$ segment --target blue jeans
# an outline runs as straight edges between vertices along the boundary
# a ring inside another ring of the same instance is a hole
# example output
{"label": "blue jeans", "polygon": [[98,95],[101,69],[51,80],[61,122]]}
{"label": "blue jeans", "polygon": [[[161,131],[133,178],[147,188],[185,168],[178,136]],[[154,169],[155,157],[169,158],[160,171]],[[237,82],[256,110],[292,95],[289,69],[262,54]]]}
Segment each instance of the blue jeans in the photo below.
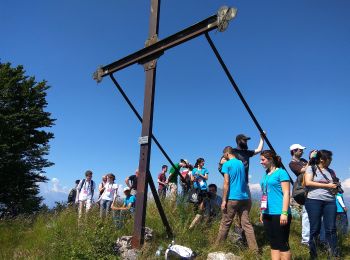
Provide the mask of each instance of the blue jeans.
{"label": "blue jeans", "polygon": [[111,208],[112,200],[105,200],[101,199],[100,204],[100,216],[101,218],[108,215]]}
{"label": "blue jeans", "polygon": [[323,216],[323,225],[324,223],[326,241],[329,248],[332,256],[338,256],[337,244],[336,225],[336,204],[335,200],[331,201],[327,201],[311,199],[306,199],[305,206],[309,217],[310,227],[310,236],[309,245],[310,255],[312,258],[317,257],[317,253],[316,242],[320,233],[321,222]]}

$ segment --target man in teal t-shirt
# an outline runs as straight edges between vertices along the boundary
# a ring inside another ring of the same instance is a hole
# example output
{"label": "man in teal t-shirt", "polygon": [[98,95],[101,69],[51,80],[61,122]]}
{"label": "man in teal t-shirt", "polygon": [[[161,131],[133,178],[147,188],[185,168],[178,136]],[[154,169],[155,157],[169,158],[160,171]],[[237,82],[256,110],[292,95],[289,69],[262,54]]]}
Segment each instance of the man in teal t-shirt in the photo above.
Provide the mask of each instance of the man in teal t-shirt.
{"label": "man in teal t-shirt", "polygon": [[222,172],[224,175],[224,182],[222,202],[221,208],[223,212],[218,236],[216,242],[217,244],[226,239],[236,213],[240,216],[241,224],[245,234],[249,248],[257,253],[258,248],[253,228],[249,220],[249,196],[247,184],[245,176],[245,169],[243,163],[235,157],[233,148],[230,146],[226,146],[223,152],[224,156],[227,161],[222,165]]}

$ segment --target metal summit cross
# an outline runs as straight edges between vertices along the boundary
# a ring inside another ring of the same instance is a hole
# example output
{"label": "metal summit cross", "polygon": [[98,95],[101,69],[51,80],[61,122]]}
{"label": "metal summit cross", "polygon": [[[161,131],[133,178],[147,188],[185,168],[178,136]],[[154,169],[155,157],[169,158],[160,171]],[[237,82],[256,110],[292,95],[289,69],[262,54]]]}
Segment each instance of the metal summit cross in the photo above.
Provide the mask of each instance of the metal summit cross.
{"label": "metal summit cross", "polygon": [[[112,80],[123,96],[138,118],[142,123],[142,131],[139,140],[140,147],[139,170],[137,189],[136,211],[134,219],[134,230],[132,244],[133,248],[139,248],[144,244],[145,221],[147,202],[147,183],[149,184],[156,204],[164,225],[167,231],[168,236],[172,236],[172,231],[168,222],[160,201],[149,169],[150,164],[151,146],[151,140],[155,141],[157,145],[173,167],[176,168],[156,139],[152,133],[154,98],[156,70],[157,59],[167,50],[201,35],[206,34],[210,31],[216,29],[222,32],[227,28],[229,21],[235,17],[237,9],[225,7],[220,8],[217,14],[209,17],[202,21],[172,35],[162,40],[158,39],[159,18],[160,8],[160,0],[151,0],[151,11],[149,29],[149,37],[144,48],[133,53],[108,65],[100,67],[94,74],[94,78],[97,82],[101,82],[102,78],[106,76],[110,76]],[[113,76],[114,73],[136,63],[143,65],[146,73],[143,117],[142,119]]]}

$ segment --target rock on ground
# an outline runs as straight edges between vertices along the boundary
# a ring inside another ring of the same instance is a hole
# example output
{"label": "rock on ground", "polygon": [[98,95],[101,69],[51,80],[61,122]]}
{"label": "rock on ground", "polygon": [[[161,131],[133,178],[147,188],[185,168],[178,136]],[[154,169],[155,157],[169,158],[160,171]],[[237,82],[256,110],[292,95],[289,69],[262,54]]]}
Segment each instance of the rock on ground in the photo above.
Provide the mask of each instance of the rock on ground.
{"label": "rock on ground", "polygon": [[242,258],[233,254],[233,253],[216,252],[213,252],[208,254],[207,260],[241,260]]}
{"label": "rock on ground", "polygon": [[[122,258],[120,259],[127,260],[136,260],[138,256],[139,252],[140,251],[136,249],[132,249],[131,244],[132,236],[123,236],[119,238],[118,238],[114,246],[114,252]],[[148,241],[152,239],[153,235],[153,230],[147,227],[145,227],[145,241]]]}

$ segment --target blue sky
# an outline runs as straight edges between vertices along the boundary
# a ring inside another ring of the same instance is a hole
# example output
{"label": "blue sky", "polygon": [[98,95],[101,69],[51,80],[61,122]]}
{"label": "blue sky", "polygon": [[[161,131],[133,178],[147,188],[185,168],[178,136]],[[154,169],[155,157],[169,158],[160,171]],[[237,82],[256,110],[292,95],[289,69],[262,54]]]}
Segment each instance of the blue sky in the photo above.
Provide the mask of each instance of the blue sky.
{"label": "blue sky", "polygon": [[[331,1],[322,0],[296,1],[191,1],[162,1],[159,38],[164,38],[213,14],[223,5],[238,7],[238,14],[224,33],[210,32],[212,38],[252,110],[286,165],[290,161],[289,146],[294,143],[299,143],[309,148],[328,149],[334,152],[332,167],[342,180],[349,179],[350,163],[348,148],[350,141],[349,109],[350,28],[349,12],[350,2],[345,0]],[[90,168],[94,173],[94,179],[98,181],[104,173],[115,172],[117,183],[123,183],[126,176],[133,174],[138,165],[139,153],[138,138],[141,132],[141,125],[110,80],[106,78],[99,84],[92,80],[92,74],[99,65],[106,65],[143,47],[148,35],[150,1],[81,1],[54,1],[35,0],[31,1],[1,0],[1,29],[0,57],[2,62],[10,62],[14,65],[23,64],[28,75],[35,75],[38,81],[47,80],[51,88],[48,92],[48,110],[57,121],[52,130],[56,137],[51,143],[50,160],[56,164],[47,170],[47,175],[58,190],[65,191]],[[227,145],[234,145],[235,136],[241,132],[253,137],[249,144],[253,150],[258,144],[259,133],[229,82],[206,41],[202,36],[166,52],[158,61],[154,115],[154,134],[174,162],[183,157],[193,162],[199,157],[204,157],[210,174],[209,181],[221,185],[222,180],[216,169],[223,147]],[[140,113],[142,114],[145,76],[141,65],[134,65],[114,75]],[[153,143],[151,162],[151,173],[156,176],[162,164],[169,164]],[[251,159],[251,183],[258,183],[263,173],[257,156]]]}

